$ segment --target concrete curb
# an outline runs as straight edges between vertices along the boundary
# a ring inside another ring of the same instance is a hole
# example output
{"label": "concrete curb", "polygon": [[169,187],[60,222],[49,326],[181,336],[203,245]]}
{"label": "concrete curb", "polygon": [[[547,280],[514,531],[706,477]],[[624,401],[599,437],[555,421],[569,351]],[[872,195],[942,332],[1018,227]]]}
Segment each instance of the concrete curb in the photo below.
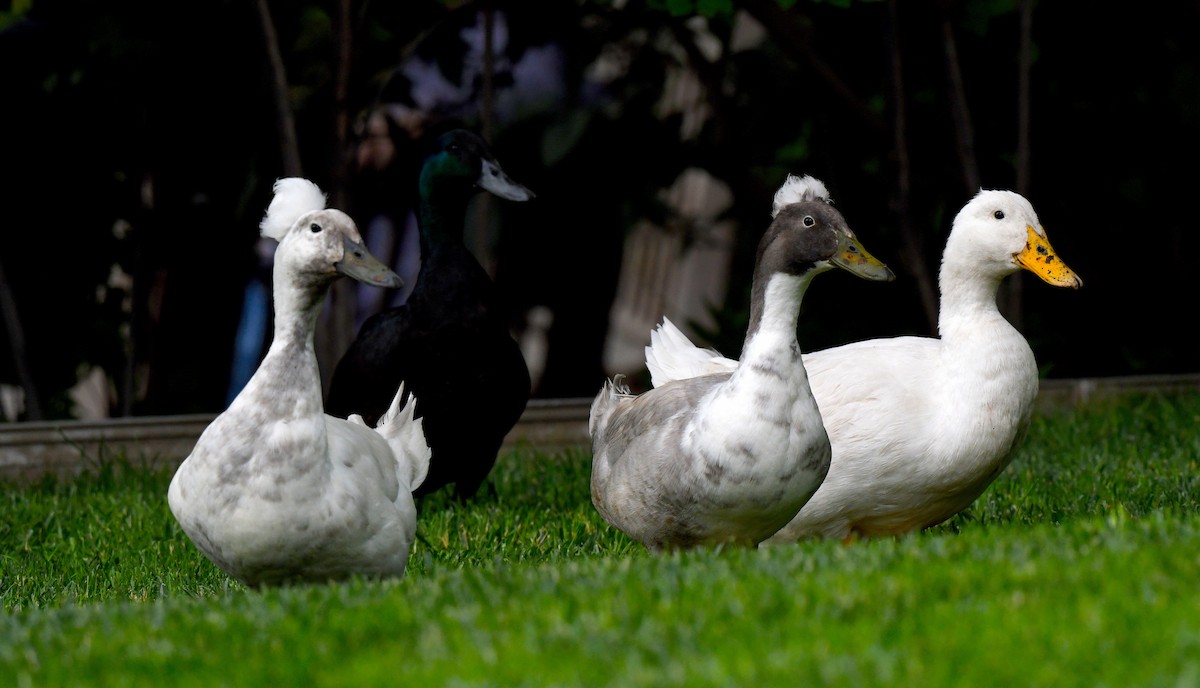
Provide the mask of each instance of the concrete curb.
{"label": "concrete curb", "polygon": [[[48,474],[64,477],[97,468],[122,456],[130,465],[152,467],[177,465],[189,452],[214,415],[125,418],[102,421],[56,421],[0,424],[0,481],[20,483],[36,480]],[[552,452],[572,448],[588,449],[588,419],[592,398],[532,400],[521,419],[505,441],[507,448],[530,447]],[[1200,374],[1173,376],[1148,376],[1042,381],[1037,410],[1043,413],[1073,408],[1086,403],[1134,393],[1200,393]]]}

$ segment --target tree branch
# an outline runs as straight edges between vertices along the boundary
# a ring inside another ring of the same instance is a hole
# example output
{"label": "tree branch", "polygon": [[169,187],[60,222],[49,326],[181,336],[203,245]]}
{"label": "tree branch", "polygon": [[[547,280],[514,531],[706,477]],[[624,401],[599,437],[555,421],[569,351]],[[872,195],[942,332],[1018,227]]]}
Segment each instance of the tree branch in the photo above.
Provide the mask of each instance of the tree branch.
{"label": "tree branch", "polygon": [[278,40],[267,0],[258,0],[256,5],[270,69],[273,100],[276,112],[277,129],[284,172],[286,176],[302,176],[302,167],[293,114],[287,91],[288,82],[282,56],[278,44]]}
{"label": "tree branch", "polygon": [[887,134],[887,123],[867,105],[812,49],[811,33],[798,18],[803,15],[782,8],[776,0],[742,0],[738,5],[756,19],[771,35],[777,46],[797,63],[804,65],[855,115],[874,132]]}

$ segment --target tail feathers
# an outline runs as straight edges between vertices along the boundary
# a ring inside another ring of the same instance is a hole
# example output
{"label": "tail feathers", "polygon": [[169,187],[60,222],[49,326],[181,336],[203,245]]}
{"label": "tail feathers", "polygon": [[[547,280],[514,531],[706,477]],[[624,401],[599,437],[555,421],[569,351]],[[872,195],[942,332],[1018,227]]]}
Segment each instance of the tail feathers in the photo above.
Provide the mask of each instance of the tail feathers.
{"label": "tail feathers", "polygon": [[589,433],[593,438],[606,422],[608,416],[621,398],[627,398],[633,396],[626,382],[626,375],[618,374],[611,379],[606,381],[600,392],[596,396],[591,407],[589,417]]}
{"label": "tail feathers", "polygon": [[416,398],[410,395],[406,396],[402,382],[389,408],[380,418],[375,429],[386,440],[396,456],[399,467],[400,475],[409,477],[408,490],[413,491],[424,481],[428,473],[431,451],[425,438],[421,419],[415,418]]}
{"label": "tail feathers", "polygon": [[651,332],[651,344],[645,348],[646,364],[651,376],[651,384],[655,387],[659,387],[671,381],[690,378],[709,374],[733,371],[737,366],[737,361],[724,357],[714,349],[697,346],[678,328],[669,319],[664,317],[663,322]]}

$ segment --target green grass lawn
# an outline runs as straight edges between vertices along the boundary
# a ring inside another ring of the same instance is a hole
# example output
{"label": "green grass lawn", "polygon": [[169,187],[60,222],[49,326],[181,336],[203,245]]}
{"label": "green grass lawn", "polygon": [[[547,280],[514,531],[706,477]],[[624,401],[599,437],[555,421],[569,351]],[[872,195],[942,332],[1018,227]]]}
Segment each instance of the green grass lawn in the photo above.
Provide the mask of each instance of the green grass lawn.
{"label": "green grass lawn", "polygon": [[62,483],[4,489],[0,537],[0,686],[154,685],[705,686],[895,685],[900,686],[1200,686],[1200,394],[1170,396],[1143,395],[1037,418],[1015,462],[968,511],[933,529],[906,537],[854,543],[813,542],[755,551],[701,551],[654,557],[605,524],[589,503],[587,452],[508,451],[494,473],[491,491],[465,507],[436,494],[420,503],[419,540],[405,579],[250,591],[229,579],[200,555],[177,527],[164,500],[169,474],[127,470]]}

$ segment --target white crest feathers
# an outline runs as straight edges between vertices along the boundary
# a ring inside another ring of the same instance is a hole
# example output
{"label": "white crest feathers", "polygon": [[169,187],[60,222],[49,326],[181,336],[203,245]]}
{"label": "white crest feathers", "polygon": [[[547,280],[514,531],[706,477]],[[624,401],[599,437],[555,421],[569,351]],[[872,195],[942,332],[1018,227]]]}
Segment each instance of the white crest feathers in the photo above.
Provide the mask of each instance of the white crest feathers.
{"label": "white crest feathers", "polygon": [[294,224],[303,214],[326,208],[326,196],[316,184],[306,179],[297,177],[279,178],[273,186],[274,196],[260,225],[261,235],[280,241]]}
{"label": "white crest feathers", "polygon": [[820,200],[832,204],[832,200],[824,183],[809,175],[801,177],[789,174],[784,183],[775,194],[772,211],[772,217],[775,217],[782,208],[788,205],[805,201]]}

